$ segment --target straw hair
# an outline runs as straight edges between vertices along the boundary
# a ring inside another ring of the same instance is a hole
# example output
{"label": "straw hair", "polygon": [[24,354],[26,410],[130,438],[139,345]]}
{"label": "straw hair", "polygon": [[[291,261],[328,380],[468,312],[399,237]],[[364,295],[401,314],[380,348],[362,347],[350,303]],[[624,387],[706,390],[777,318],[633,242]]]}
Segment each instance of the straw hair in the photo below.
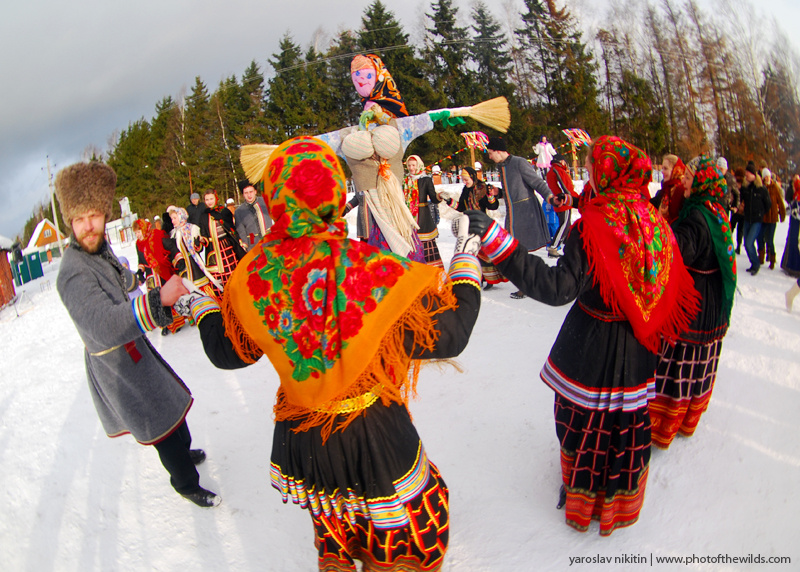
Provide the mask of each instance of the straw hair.
{"label": "straw hair", "polygon": [[508,103],[506,97],[498,97],[477,104],[470,107],[451,109],[453,116],[466,116],[476,120],[480,123],[503,133],[507,132],[510,125],[511,120]]}
{"label": "straw hair", "polygon": [[240,150],[240,162],[247,178],[251,183],[255,184],[262,180],[271,154],[278,147],[277,145],[257,144],[252,144],[248,145],[243,145]]}

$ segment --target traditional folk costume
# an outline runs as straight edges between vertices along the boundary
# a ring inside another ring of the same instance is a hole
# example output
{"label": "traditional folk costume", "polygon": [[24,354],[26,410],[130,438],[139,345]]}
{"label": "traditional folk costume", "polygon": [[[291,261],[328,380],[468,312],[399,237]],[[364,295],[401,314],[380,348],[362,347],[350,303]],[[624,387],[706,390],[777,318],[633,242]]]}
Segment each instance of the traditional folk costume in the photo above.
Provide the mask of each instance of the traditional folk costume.
{"label": "traditional folk costume", "polygon": [[667,222],[671,225],[677,220],[681,212],[684,199],[684,194],[685,190],[681,180],[686,168],[685,164],[678,158],[676,163],[673,168],[669,179],[662,181],[661,187],[652,200],[654,206],[658,209],[663,209],[667,212],[666,216]]}
{"label": "traditional folk costume", "polygon": [[785,247],[782,257],[781,266],[784,272],[793,277],[800,277],[800,248],[798,248],[798,241],[800,238],[800,176],[795,175],[792,188],[793,192],[791,200],[789,202],[789,225]]}
{"label": "traditional folk costume", "polygon": [[685,264],[701,297],[701,309],[689,326],[674,340],[663,340],[656,376],[656,396],[650,403],[653,444],[661,448],[668,448],[676,435],[691,436],[695,431],[701,416],[707,409],[714,385],[723,338],[727,331],[736,287],[736,258],[727,208],[725,202],[726,184],[713,159],[702,157],[697,162],[690,196],[685,200],[681,214],[673,229]]}
{"label": "traditional folk costume", "polygon": [[407,204],[419,227],[418,235],[422,243],[426,263],[434,266],[443,267],[442,261],[436,240],[439,234],[438,229],[434,221],[430,206],[439,204],[441,200],[436,193],[432,178],[425,173],[423,160],[417,155],[410,155],[406,160],[406,166],[409,160],[414,159],[417,163],[418,173],[406,175],[403,188]]}
{"label": "traditional folk costume", "polygon": [[[149,341],[147,333],[170,323],[173,319],[170,308],[162,305],[161,289],[156,287],[144,295],[129,299],[128,293],[137,288],[137,278],[121,264],[105,240],[93,254],[85,249],[74,235],[70,247],[65,250],[56,282],[58,293],[73,322],[85,348],[82,352],[91,397],[104,430],[109,437],[131,434],[138,443],[155,447],[175,491],[203,508],[219,505],[219,497],[199,486],[199,475],[195,466],[205,459],[205,452],[192,448],[186,416],[193,403],[191,392]],[[60,171],[55,181],[56,193],[64,222],[74,230],[72,220],[94,208],[109,220],[114,202],[116,175],[110,166],[94,161],[72,165]]]}
{"label": "traditional folk costume", "polygon": [[235,230],[233,215],[231,211],[215,202],[214,207],[208,208],[201,217],[200,228],[206,251],[206,257],[205,266],[223,287],[244,253]]}
{"label": "traditional folk costume", "polygon": [[[477,177],[477,172],[472,167],[465,167],[464,170],[474,183],[469,187],[464,185],[457,203],[448,205],[462,213],[468,210],[478,210],[485,213],[489,210],[497,210],[499,206],[499,200],[494,196],[488,194],[488,184]],[[492,263],[486,254],[481,252],[479,256],[483,281],[491,285],[507,281]]]}
{"label": "traditional folk costume", "polygon": [[580,199],[580,195],[574,190],[574,185],[568,169],[565,165],[565,159],[558,153],[546,176],[546,181],[553,194],[563,196],[565,200],[562,205],[553,207],[559,218],[559,229],[554,235],[550,246],[555,249],[562,247],[565,241],[571,225],[571,211],[574,205],[577,205]]}
{"label": "traditional folk costume", "polygon": [[286,141],[271,154],[264,175],[265,196],[274,224],[262,241],[247,254],[227,283],[221,309],[207,297],[199,297],[190,305],[199,327],[207,355],[218,368],[235,368],[251,364],[265,353],[278,373],[281,383],[274,412],[276,420],[271,461],[271,482],[284,499],[309,510],[315,527],[320,571],[355,571],[354,558],[364,561],[364,570],[439,570],[448,545],[448,488],[427,455],[408,414],[407,399],[414,391],[421,359],[453,357],[462,351],[469,337],[480,305],[477,258],[465,253],[455,255],[448,281],[443,271],[347,238],[347,223],[339,216],[344,206],[345,178],[333,150],[317,138],[303,137]]}
{"label": "traditional folk costume", "polygon": [[433,129],[433,122],[427,113],[409,117],[404,102],[391,76],[378,56],[370,54],[353,58],[351,73],[366,69],[377,76],[369,96],[361,98],[368,106],[358,125],[317,136],[345,159],[352,172],[356,190],[360,193],[348,205],[347,211],[362,202],[363,216],[368,217],[368,243],[420,262],[426,261],[422,245],[417,233],[418,225],[405,203],[401,182],[404,176],[402,159],[407,147],[413,139]]}
{"label": "traditional folk costume", "polygon": [[211,273],[206,267],[200,254],[202,250],[201,233],[199,227],[189,222],[189,215],[186,209],[172,205],[166,210],[170,215],[177,214],[177,224],[172,232],[172,240],[170,244],[170,252],[172,263],[180,276],[186,278],[194,284],[197,289],[214,298],[220,299],[223,291],[223,286]]}
{"label": "traditional folk costume", "polygon": [[542,380],[555,391],[555,423],[560,446],[563,485],[566,496],[566,523],[584,532],[593,518],[599,520],[601,536],[636,522],[643,503],[650,456],[650,422],[647,399],[654,394],[654,377],[661,336],[672,337],[687,327],[698,300],[669,227],[648,200],[647,189],[652,167],[646,153],[618,138],[602,136],[591,147],[591,184],[596,194],[589,199],[584,191],[580,218],[568,236],[563,255],[553,268],[536,256],[529,256],[526,249],[494,222],[482,237],[483,248],[501,272],[528,296],[551,305],[561,305],[577,299],[567,315],[541,373]]}
{"label": "traditional folk costume", "polygon": [[[151,223],[142,219],[137,219],[133,224],[134,231],[141,231],[143,238],[136,241],[136,245],[139,262],[138,267],[146,276],[145,284],[148,292],[156,288],[160,288],[169,278],[177,273],[171,262],[171,258],[169,250],[171,238],[162,230],[152,227]],[[162,334],[175,333],[185,325],[186,319],[172,309],[173,321],[162,329]]]}

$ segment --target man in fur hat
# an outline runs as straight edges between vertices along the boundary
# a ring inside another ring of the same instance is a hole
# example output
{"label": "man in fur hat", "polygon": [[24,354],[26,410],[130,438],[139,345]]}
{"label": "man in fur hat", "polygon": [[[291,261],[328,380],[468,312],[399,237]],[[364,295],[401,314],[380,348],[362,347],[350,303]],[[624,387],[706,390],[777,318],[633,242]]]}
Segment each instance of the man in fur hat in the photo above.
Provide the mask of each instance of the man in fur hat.
{"label": "man in fur hat", "polygon": [[263,198],[248,179],[240,180],[238,184],[245,200],[236,210],[234,215],[236,231],[243,246],[249,251],[255,244],[259,242],[268,229],[272,226],[272,220],[269,215]]}
{"label": "man in fur hat", "polygon": [[[501,184],[505,195],[507,212],[505,222],[505,229],[530,252],[545,246],[550,240],[546,217],[540,203],[534,195],[534,191],[547,201],[556,206],[561,206],[563,201],[554,204],[552,199],[553,195],[546,181],[540,177],[533,165],[522,157],[510,155],[507,150],[505,141],[499,137],[491,137],[487,146],[488,157],[499,167]],[[511,298],[520,299],[526,296],[518,291],[511,294]]]}
{"label": "man in fur hat", "polygon": [[138,285],[135,276],[120,263],[105,240],[105,224],[110,219],[115,192],[116,176],[111,167],[99,162],[75,164],[59,171],[55,183],[63,219],[72,232],[71,246],[64,253],[57,280],[57,290],[76,327],[85,347],[84,355],[89,388],[99,417],[107,434],[112,437],[130,433],[140,443],[154,446],[171,477],[171,483],[177,492],[201,507],[211,507],[219,504],[221,498],[199,486],[199,476],[195,466],[203,462],[206,455],[201,449],[190,449],[191,438],[185,418],[193,402],[190,391],[148,341],[145,333],[172,323],[171,307],[181,295],[189,294],[178,276],[173,276],[162,285],[130,301],[128,294]]}

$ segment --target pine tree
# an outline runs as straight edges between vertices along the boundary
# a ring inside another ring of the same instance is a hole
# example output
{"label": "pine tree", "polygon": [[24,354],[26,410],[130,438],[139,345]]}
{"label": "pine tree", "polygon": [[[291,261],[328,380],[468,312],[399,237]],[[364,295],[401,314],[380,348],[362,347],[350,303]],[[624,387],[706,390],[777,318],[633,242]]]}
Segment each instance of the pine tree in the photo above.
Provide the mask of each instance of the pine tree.
{"label": "pine tree", "polygon": [[268,95],[265,116],[270,142],[277,143],[301,134],[313,134],[308,127],[313,121],[314,110],[306,108],[308,83],[306,75],[306,63],[300,48],[287,32],[282,38],[279,44],[280,52],[273,55],[269,62],[277,74],[268,81]]}
{"label": "pine tree", "polygon": [[483,1],[479,0],[474,4],[471,15],[474,23],[472,27],[475,34],[473,41],[468,47],[468,55],[475,68],[474,79],[475,91],[473,99],[477,101],[499,96],[511,97],[513,90],[507,79],[510,73],[511,63],[511,58],[508,54],[507,41],[501,31],[501,27],[491,14]]}
{"label": "pine tree", "polygon": [[428,34],[423,51],[423,58],[427,63],[430,80],[436,90],[446,96],[448,107],[463,106],[472,104],[474,88],[467,71],[467,49],[468,37],[467,30],[457,25],[458,8],[454,6],[452,0],[435,0],[431,5],[432,12],[427,15],[433,25],[425,30]]}

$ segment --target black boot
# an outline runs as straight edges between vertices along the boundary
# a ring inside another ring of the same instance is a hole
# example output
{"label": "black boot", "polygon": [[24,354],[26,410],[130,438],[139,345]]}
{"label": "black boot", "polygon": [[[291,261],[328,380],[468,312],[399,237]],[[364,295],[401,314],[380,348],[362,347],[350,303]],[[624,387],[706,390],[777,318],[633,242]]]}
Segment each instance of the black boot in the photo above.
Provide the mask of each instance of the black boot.
{"label": "black boot", "polygon": [[201,449],[196,449],[188,451],[192,462],[196,466],[203,463],[206,459],[206,453]]}
{"label": "black boot", "polygon": [[560,488],[559,494],[559,498],[557,506],[557,509],[561,509],[565,506],[567,498],[567,494],[564,485],[562,484]]}
{"label": "black boot", "polygon": [[209,508],[218,506],[221,502],[221,497],[210,491],[206,490],[199,486],[195,492],[181,494],[183,497],[199,506],[203,508]]}

